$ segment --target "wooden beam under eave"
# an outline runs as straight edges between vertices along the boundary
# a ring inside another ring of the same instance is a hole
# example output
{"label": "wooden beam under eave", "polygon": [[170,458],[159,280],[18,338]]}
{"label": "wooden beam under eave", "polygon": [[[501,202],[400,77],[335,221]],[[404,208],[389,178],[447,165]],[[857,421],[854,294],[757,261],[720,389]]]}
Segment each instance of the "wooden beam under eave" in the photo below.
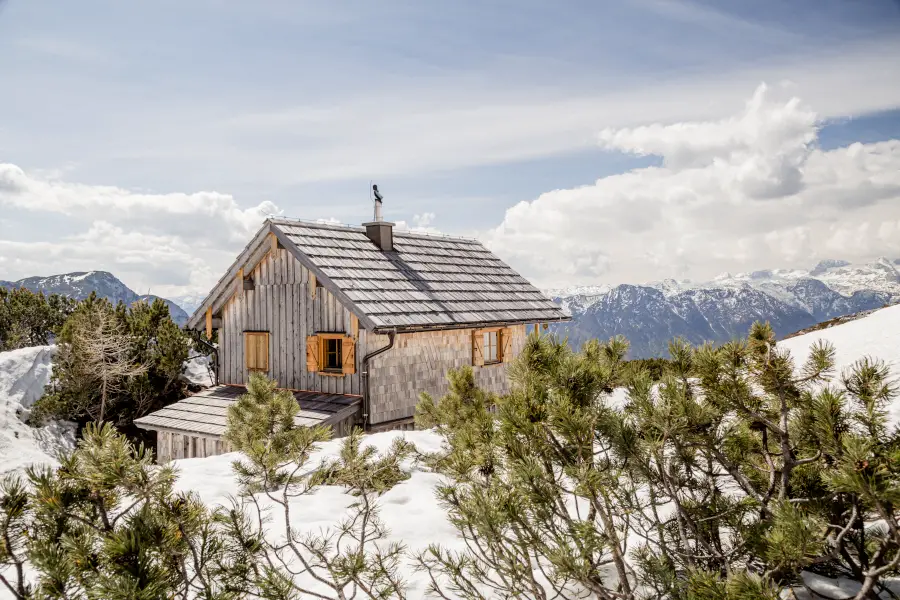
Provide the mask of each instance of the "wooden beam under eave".
{"label": "wooden beam under eave", "polygon": [[213,336],[213,329],[212,307],[208,307],[206,313],[206,335],[209,341]]}
{"label": "wooden beam under eave", "polygon": [[315,298],[316,294],[316,290],[317,284],[316,275],[310,272],[309,277],[309,290],[311,298]]}
{"label": "wooden beam under eave", "polygon": [[351,335],[354,340],[358,339],[359,324],[358,319],[356,315],[350,312],[351,331]]}
{"label": "wooden beam under eave", "polygon": [[269,234],[270,242],[270,250],[274,255],[279,248],[279,243],[277,238],[274,233],[270,232]]}

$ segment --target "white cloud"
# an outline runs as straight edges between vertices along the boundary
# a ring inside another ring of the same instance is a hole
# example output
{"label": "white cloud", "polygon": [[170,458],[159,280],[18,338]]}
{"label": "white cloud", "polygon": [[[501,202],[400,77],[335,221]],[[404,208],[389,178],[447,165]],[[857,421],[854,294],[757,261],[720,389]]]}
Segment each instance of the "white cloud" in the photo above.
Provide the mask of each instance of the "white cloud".
{"label": "white cloud", "polygon": [[693,121],[604,130],[598,135],[602,147],[663,157],[663,166],[644,168],[600,179],[593,185],[545,193],[533,201],[520,203],[508,210],[502,223],[485,235],[493,249],[548,287],[605,282],[637,282],[672,276],[706,278],[726,269],[814,264],[817,259],[832,256],[863,261],[879,254],[900,255],[896,233],[900,212],[900,140],[858,144],[826,152],[817,147],[818,120],[815,113],[798,99],[779,101],[762,85],[738,115],[715,121]]}
{"label": "white cloud", "polygon": [[137,290],[154,289],[160,294],[201,291],[214,282],[267,216],[280,213],[278,207],[267,201],[243,209],[232,196],[213,192],[159,194],[133,191],[111,186],[96,186],[73,183],[33,175],[12,164],[0,164],[0,205],[33,226],[37,219],[53,214],[65,216],[65,227],[57,234],[47,231],[38,234],[40,239],[25,241],[0,240],[0,254],[4,257],[2,278],[10,279],[39,274],[51,274],[76,270],[103,269],[111,271]]}
{"label": "white cloud", "polygon": [[404,220],[400,220],[395,223],[395,229],[399,231],[408,231],[414,233],[441,234],[441,231],[432,225],[436,218],[435,213],[430,212],[426,212],[422,214],[414,214],[411,224]]}

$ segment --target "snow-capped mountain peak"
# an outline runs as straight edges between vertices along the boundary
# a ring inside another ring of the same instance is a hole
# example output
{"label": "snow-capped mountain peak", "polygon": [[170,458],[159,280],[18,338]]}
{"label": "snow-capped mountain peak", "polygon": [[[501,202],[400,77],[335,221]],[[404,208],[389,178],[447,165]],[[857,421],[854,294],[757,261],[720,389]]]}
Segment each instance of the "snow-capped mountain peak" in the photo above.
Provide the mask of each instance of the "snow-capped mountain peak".
{"label": "snow-capped mountain peak", "polygon": [[640,286],[619,285],[602,292],[606,286],[586,286],[556,290],[552,296],[572,314],[572,324],[558,326],[575,345],[592,338],[607,338],[621,333],[631,341],[633,357],[665,355],[667,341],[678,335],[696,343],[705,341],[722,342],[745,335],[753,321],[770,321],[777,335],[785,335],[831,318],[900,302],[900,273],[897,269],[898,261],[881,258],[868,263],[857,265],[834,259],[820,261],[813,269],[767,269],[741,273],[724,273],[705,283],[668,279]]}
{"label": "snow-capped mountain peak", "polygon": [[[104,271],[87,271],[54,275],[43,277],[30,277],[10,282],[0,281],[0,287],[17,288],[25,288],[35,292],[39,291],[48,294],[57,294],[67,296],[77,300],[85,299],[93,292],[115,304],[122,302],[129,305],[142,300],[151,302],[158,297],[151,295],[140,295],[131,289],[111,273]],[[163,299],[168,306],[172,317],[175,322],[180,324],[185,322],[188,316],[179,305],[169,300]]]}

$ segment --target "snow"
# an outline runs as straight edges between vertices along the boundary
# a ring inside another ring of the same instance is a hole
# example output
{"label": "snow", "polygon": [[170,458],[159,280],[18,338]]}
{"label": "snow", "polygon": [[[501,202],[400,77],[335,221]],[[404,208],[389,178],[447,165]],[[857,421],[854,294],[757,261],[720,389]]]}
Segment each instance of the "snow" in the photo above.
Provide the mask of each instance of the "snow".
{"label": "snow", "polygon": [[[778,343],[779,347],[789,350],[798,366],[808,358],[812,345],[821,340],[828,341],[835,347],[836,372],[840,373],[861,358],[868,357],[883,360],[890,366],[895,379],[900,373],[900,305],[896,305],[878,310],[862,318],[784,340]],[[894,424],[900,423],[900,401],[895,401],[889,410],[890,421]]]}
{"label": "snow", "polygon": [[[454,550],[463,550],[463,545],[435,498],[435,489],[439,482],[440,477],[409,462],[411,477],[391,489],[379,498],[380,516],[390,533],[387,542],[402,542],[412,553],[426,549],[429,544],[437,543]],[[180,473],[177,485],[181,490],[195,491],[207,505],[229,505],[229,498],[237,493],[231,463],[240,458],[240,454],[233,453],[201,459],[186,459],[174,461]],[[353,500],[341,487],[325,486],[310,495],[297,498],[291,503],[292,524],[303,532],[316,532],[334,527],[342,518]],[[438,451],[443,439],[433,431],[392,431],[365,436],[364,445],[373,446],[381,452],[386,451],[397,437],[401,437],[414,444],[422,452]],[[425,590],[429,580],[427,574],[414,571],[411,566],[403,571],[408,584],[408,599],[426,598]],[[321,459],[337,457],[342,440],[333,440],[322,445],[310,461],[310,465],[317,465]],[[273,510],[272,521],[267,527],[267,534],[273,542],[279,539],[283,531],[283,515]],[[312,579],[298,579],[303,585],[316,590],[322,590]],[[260,494],[263,506],[272,507],[273,503]]]}
{"label": "snow", "polygon": [[0,353],[0,474],[23,469],[29,465],[42,463],[58,464],[54,457],[59,450],[74,447],[75,433],[73,424],[54,422],[39,428],[31,428],[25,422],[35,401],[42,396],[52,371],[51,361],[55,351],[55,346],[38,346]]}
{"label": "snow", "polygon": [[188,359],[184,364],[184,369],[181,378],[190,384],[206,387],[210,387],[214,384],[210,367],[209,357],[200,354],[192,350]]}

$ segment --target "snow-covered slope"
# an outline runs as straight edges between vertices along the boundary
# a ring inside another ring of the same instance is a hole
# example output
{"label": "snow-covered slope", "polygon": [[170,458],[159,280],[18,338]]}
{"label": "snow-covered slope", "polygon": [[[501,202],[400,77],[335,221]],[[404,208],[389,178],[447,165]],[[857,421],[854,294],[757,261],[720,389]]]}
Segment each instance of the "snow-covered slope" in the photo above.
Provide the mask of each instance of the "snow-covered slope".
{"label": "snow-covered slope", "polygon": [[[462,544],[435,498],[434,490],[440,479],[434,474],[413,466],[411,478],[390,490],[380,499],[381,515],[389,531],[391,540],[401,542],[414,551],[436,542],[452,549],[462,549]],[[6,422],[1,433],[18,431],[21,436],[10,445],[4,436],[0,457],[4,471],[11,465],[50,459],[21,421],[11,419],[7,413],[27,408],[39,395],[49,375],[52,347],[26,349],[0,354],[0,407]],[[900,374],[900,305],[876,311],[860,319],[779,342],[779,346],[790,350],[799,364],[805,359],[813,343],[824,338],[836,345],[838,370],[846,368],[859,358],[866,355],[885,360]],[[195,491],[209,505],[224,505],[238,492],[230,464],[240,455],[227,454],[222,456],[175,461],[181,475],[177,484],[180,489]],[[336,525],[353,499],[338,487],[324,487],[312,495],[297,498],[292,505],[295,524],[300,530],[314,532]],[[395,432],[368,435],[363,442],[382,451],[389,448],[394,439],[401,436],[412,442],[422,451],[436,451],[442,443],[441,437],[430,431]],[[835,598],[852,595],[857,584],[810,575],[807,584]],[[426,575],[407,567],[403,573],[410,585],[409,599],[425,598]],[[313,465],[323,458],[336,456],[340,446],[339,439],[324,444],[313,458]],[[275,511],[268,529],[274,540],[281,533],[281,514]],[[900,401],[890,410],[893,420],[900,423]],[[613,401],[624,399],[618,389]],[[0,598],[8,597],[0,588]],[[798,598],[810,598],[799,592]]]}
{"label": "snow-covered slope", "polygon": [[[805,361],[813,344],[820,340],[830,341],[836,348],[836,367],[838,373],[850,367],[856,361],[865,356],[883,360],[890,366],[894,377],[900,376],[900,305],[878,310],[862,318],[846,322],[829,328],[811,332],[784,340],[778,343],[779,347],[789,349],[797,365]],[[889,411],[893,423],[900,424],[900,399],[893,404]]]}
{"label": "snow-covered slope", "polygon": [[71,424],[53,423],[40,428],[33,428],[25,424],[30,409],[36,400],[42,396],[52,371],[51,359],[55,351],[55,346],[39,346],[0,353],[0,473],[21,469],[33,463],[56,463],[54,456],[59,449],[74,447],[74,428]]}

